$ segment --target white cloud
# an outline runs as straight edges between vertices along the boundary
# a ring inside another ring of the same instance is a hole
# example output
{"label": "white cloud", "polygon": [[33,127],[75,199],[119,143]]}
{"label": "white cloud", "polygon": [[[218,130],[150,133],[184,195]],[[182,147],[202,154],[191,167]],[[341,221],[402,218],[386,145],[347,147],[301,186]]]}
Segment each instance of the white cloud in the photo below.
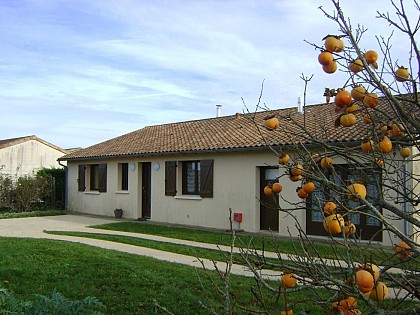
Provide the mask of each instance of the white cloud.
{"label": "white cloud", "polygon": [[[215,104],[223,104],[222,114],[233,114],[244,110],[242,99],[253,109],[259,97],[261,85],[265,79],[262,102],[271,108],[295,106],[305,87],[300,75],[315,75],[308,87],[307,103],[322,103],[324,87],[337,87],[345,82],[344,74],[325,75],[317,61],[318,52],[303,40],[322,45],[321,39],[328,33],[338,33],[337,25],[323,16],[317,8],[321,5],[332,13],[330,0],[263,1],[245,0],[180,1],[170,0],[142,1],[136,0],[104,1],[90,0],[59,1],[33,0],[14,2],[0,0],[0,28],[7,31],[2,34],[2,47],[0,54],[0,101],[7,110],[1,115],[0,133],[3,138],[34,134],[63,147],[90,145],[148,125],[215,116]],[[373,34],[381,33],[386,35],[390,33],[386,23],[375,19],[377,9],[388,11],[387,0],[363,1],[363,10],[354,1],[342,2],[344,10],[353,20],[366,25],[369,31],[362,42],[365,47],[377,49],[377,44]],[[395,45],[399,60],[407,60],[407,56],[402,54],[405,45]],[[397,44],[403,41],[398,37]]]}

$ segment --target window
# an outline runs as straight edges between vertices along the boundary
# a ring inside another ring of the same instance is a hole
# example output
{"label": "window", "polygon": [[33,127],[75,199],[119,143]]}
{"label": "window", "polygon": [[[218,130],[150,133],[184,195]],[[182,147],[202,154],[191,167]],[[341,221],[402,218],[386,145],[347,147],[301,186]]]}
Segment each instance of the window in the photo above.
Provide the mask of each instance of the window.
{"label": "window", "polygon": [[78,180],[77,178],[78,186],[78,191],[85,191],[86,187],[85,186],[85,176],[86,166],[85,164],[82,164],[78,165]]}
{"label": "window", "polygon": [[125,191],[129,190],[128,189],[128,163],[120,163],[118,164],[119,178],[119,186],[120,190]]}
{"label": "window", "polygon": [[90,164],[89,166],[88,164],[89,170],[89,175],[90,179],[89,181],[90,185],[89,190],[92,191],[106,192],[107,190],[107,164]]}
{"label": "window", "polygon": [[190,161],[186,162],[183,162],[182,170],[183,172],[182,191],[183,195],[196,195],[200,194],[200,172],[201,168],[200,165],[200,161]]}
{"label": "window", "polygon": [[[199,195],[202,197],[213,197],[213,160],[198,160],[194,161],[182,161],[182,195]],[[165,195],[175,196],[177,191],[176,188],[176,177],[177,173],[176,168],[176,161],[167,161],[165,164]]]}
{"label": "window", "polygon": [[[107,164],[79,164],[78,167],[78,191],[86,191],[86,182],[90,183],[89,184],[89,190],[92,191],[107,192]],[[86,175],[88,175],[88,179],[86,181]]]}
{"label": "window", "polygon": [[92,164],[94,165],[90,165],[90,190],[99,190],[99,164]]}
{"label": "window", "polygon": [[[339,212],[346,213],[346,208],[351,209],[360,205],[360,204],[349,199],[345,196],[339,194],[329,187],[318,183],[316,189],[307,200],[307,224],[306,229],[308,234],[317,235],[326,235],[322,225],[323,219],[323,206],[326,201],[333,201],[338,207]],[[347,184],[351,182],[363,181],[367,189],[367,200],[374,205],[376,204],[375,197],[381,195],[381,172],[376,168],[371,168],[367,167],[362,170],[353,169],[346,165],[337,165],[334,167],[335,173],[329,172],[324,175],[331,181],[338,185]],[[368,209],[359,209],[360,211],[348,214],[345,218],[346,221],[349,220],[356,225],[359,238],[366,239],[382,240],[381,225],[380,221],[369,215],[372,211]],[[380,206],[375,207],[381,212]],[[364,211],[366,214],[360,213]]]}

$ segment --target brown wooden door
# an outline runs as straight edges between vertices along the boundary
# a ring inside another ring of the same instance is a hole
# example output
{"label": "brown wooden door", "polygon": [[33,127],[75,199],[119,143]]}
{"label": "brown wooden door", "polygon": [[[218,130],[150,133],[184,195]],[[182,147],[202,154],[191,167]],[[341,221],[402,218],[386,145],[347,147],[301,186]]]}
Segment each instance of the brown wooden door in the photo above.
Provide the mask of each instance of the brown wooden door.
{"label": "brown wooden door", "polygon": [[141,184],[142,194],[142,218],[145,218],[150,219],[151,217],[151,163],[149,162],[144,162],[146,163],[142,163],[142,180]]}
{"label": "brown wooden door", "polygon": [[278,196],[274,194],[273,196],[266,196],[263,191],[265,186],[270,183],[278,182],[278,177],[279,173],[278,168],[270,167],[261,167],[260,170],[260,229],[263,230],[279,231],[279,219],[278,200]]}

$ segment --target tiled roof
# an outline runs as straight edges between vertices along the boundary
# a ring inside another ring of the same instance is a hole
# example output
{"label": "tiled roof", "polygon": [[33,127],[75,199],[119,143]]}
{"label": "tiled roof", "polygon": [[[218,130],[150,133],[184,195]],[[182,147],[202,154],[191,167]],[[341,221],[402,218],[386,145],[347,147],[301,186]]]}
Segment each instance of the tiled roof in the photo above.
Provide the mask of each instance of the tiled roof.
{"label": "tiled roof", "polygon": [[[361,141],[370,125],[359,123],[352,127],[335,127],[334,123],[338,115],[335,111],[335,104],[320,104],[305,107],[305,115],[299,114],[296,107],[291,108],[219,117],[199,120],[150,126],[135,131],[63,156],[60,160],[112,157],[152,155],[159,155],[211,151],[238,150],[251,150],[267,148],[269,146],[282,146],[294,144],[298,142],[305,143],[312,143],[317,141],[326,142],[338,142]],[[275,115],[279,118],[280,126],[278,130],[272,131],[263,127],[264,118],[269,115]],[[305,136],[299,126],[305,126],[312,138]],[[381,99],[379,107],[386,107],[386,100]],[[362,113],[358,113],[358,120],[362,120]]]}
{"label": "tiled roof", "polygon": [[60,151],[64,154],[65,154],[69,153],[65,150],[46,141],[33,135],[29,136],[27,136],[15,138],[7,139],[0,140],[0,149],[1,149],[19,144],[32,140],[40,142],[56,150]]}

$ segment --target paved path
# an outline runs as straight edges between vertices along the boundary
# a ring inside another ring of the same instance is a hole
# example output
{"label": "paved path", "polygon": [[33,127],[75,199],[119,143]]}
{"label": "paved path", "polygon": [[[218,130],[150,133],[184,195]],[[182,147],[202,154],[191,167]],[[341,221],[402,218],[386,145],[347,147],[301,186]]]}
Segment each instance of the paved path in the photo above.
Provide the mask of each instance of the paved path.
{"label": "paved path", "polygon": [[[88,226],[119,222],[120,220],[109,218],[102,218],[79,215],[62,215],[56,216],[36,217],[0,220],[0,237],[38,238],[60,240],[74,242],[102,248],[106,249],[119,251],[153,258],[174,263],[178,263],[201,268],[202,264],[196,257],[184,255],[137,246],[96,239],[49,234],[43,231],[68,231],[77,232],[96,233],[127,236],[163,242],[167,242],[211,249],[218,249],[226,251],[231,249],[226,246],[218,246],[210,244],[174,239],[163,237],[144,234],[115,231],[87,228]],[[253,277],[254,275],[248,268],[238,265],[232,265],[231,274]],[[263,271],[262,277],[267,278],[278,279],[280,273],[273,271]],[[215,270],[214,263],[207,259],[203,259],[204,266],[210,270]],[[227,263],[217,262],[217,266],[224,271]],[[276,256],[272,252],[271,256]]]}

